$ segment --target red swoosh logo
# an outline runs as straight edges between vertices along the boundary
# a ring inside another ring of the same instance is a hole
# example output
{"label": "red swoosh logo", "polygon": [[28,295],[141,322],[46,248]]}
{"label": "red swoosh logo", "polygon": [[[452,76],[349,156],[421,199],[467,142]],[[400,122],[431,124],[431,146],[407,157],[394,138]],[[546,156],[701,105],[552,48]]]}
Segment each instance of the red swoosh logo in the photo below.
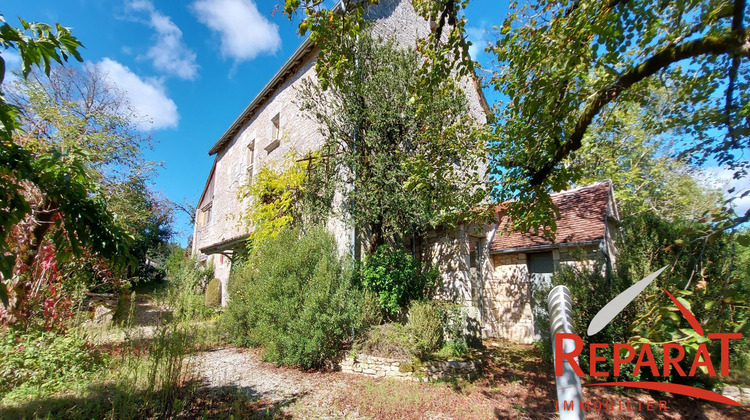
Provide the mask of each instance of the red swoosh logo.
{"label": "red swoosh logo", "polygon": [[741,406],[743,405],[729,398],[708,390],[693,387],[684,385],[660,382],[636,381],[634,382],[612,382],[588,384],[582,385],[587,387],[596,386],[618,386],[653,390],[688,396],[735,406]]}
{"label": "red swoosh logo", "polygon": [[704,333],[702,326],[698,322],[694,315],[682,304],[669,292],[663,287],[661,287],[663,291],[667,294],[688,322],[693,329],[702,337]]}
{"label": "red swoosh logo", "polygon": [[[666,392],[693,397],[734,406],[743,406],[740,403],[729,398],[708,390],[684,385],[660,382],[638,381],[632,382],[611,382],[587,384],[582,386],[620,386],[624,387],[645,389]],[[700,336],[704,336],[704,330],[690,310],[681,303],[668,291],[663,287],[660,288],[667,294],[694,331]],[[645,284],[640,288],[636,288],[637,284],[624,292],[620,295],[627,295],[628,302],[622,302],[626,305],[636,297],[657,275],[667,267],[664,267],[655,273],[639,282]],[[619,313],[619,311],[612,315],[606,315],[611,319]],[[589,335],[592,335],[592,326],[590,323],[589,330]],[[605,324],[597,329],[601,330],[607,324]],[[628,295],[629,289],[634,289]],[[613,301],[622,296],[618,295]],[[607,305],[600,312],[604,312]],[[598,313],[595,318],[601,316]],[[609,305],[614,304],[611,301]]]}

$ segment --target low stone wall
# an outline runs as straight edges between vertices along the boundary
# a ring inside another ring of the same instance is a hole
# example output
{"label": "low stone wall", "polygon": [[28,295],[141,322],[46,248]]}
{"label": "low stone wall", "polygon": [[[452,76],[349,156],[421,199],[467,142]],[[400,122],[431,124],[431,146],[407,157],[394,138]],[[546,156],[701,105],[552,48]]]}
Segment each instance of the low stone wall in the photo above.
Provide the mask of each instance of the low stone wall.
{"label": "low stone wall", "polygon": [[358,374],[380,378],[393,378],[416,381],[428,381],[445,380],[457,378],[474,379],[479,375],[480,363],[475,361],[428,361],[415,363],[400,359],[393,359],[360,354],[346,357],[340,364],[341,371],[345,373]]}
{"label": "low stone wall", "polygon": [[750,405],[750,388],[739,387],[735,386],[724,386],[726,387],[718,388],[714,389],[714,392],[734,400],[744,405]]}

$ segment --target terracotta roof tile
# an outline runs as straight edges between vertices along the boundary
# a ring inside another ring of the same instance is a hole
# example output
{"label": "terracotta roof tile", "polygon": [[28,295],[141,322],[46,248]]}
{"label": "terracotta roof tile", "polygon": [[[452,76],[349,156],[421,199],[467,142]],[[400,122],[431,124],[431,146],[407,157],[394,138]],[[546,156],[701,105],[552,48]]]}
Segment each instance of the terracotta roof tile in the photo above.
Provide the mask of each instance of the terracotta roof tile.
{"label": "terracotta roof tile", "polygon": [[490,251],[495,252],[511,249],[557,244],[568,244],[600,240],[604,238],[606,225],[606,220],[610,188],[610,182],[603,182],[550,195],[560,213],[560,217],[556,219],[557,228],[555,241],[544,236],[516,231],[504,234],[504,230],[510,221],[508,216],[499,211],[502,205],[498,206],[498,218],[499,222],[497,232],[492,241]]}

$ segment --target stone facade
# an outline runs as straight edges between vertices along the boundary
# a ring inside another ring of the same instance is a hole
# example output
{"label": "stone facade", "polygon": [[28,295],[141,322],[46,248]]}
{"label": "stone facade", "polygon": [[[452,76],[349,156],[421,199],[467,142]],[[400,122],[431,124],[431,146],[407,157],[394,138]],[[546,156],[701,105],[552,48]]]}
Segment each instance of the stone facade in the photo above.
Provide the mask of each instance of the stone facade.
{"label": "stone facade", "polygon": [[340,365],[342,373],[359,374],[377,378],[393,378],[403,380],[419,381],[423,382],[463,378],[464,379],[475,379],[479,375],[480,365],[477,361],[457,361],[453,360],[443,361],[426,361],[416,365],[409,361],[358,354],[344,359]]}
{"label": "stone facade", "polygon": [[[314,68],[316,52],[306,40],[297,52],[284,66],[269,84],[211,150],[216,153],[216,160],[197,210],[192,253],[215,267],[215,276],[222,281],[222,301],[226,304],[228,278],[231,266],[231,245],[237,246],[251,229],[239,218],[249,203],[239,198],[241,189],[262,166],[278,164],[292,149],[300,156],[321,146],[323,139],[316,122],[306,117],[299,109],[295,100],[304,79],[315,80]],[[429,24],[415,12],[409,0],[385,0],[367,10],[368,18],[374,21],[373,30],[375,34],[387,37],[394,36],[401,46],[415,46],[417,39],[429,34]],[[334,215],[328,224],[342,254],[352,250],[353,229],[345,223],[340,211],[344,201],[340,193],[334,199]],[[461,83],[467,95],[470,112],[479,123],[484,124],[486,120],[487,104],[473,81],[462,79]]]}
{"label": "stone facade", "polygon": [[[487,304],[485,315],[486,322],[484,332],[485,336],[501,338],[520,343],[531,343],[535,341],[534,314],[532,303],[533,287],[528,265],[528,253],[492,254],[494,271],[490,280],[485,283],[485,293]],[[587,267],[592,268],[599,261],[603,260],[603,255],[595,245],[572,250],[567,247],[552,249],[553,263],[557,270],[563,265],[567,265],[580,268]]]}

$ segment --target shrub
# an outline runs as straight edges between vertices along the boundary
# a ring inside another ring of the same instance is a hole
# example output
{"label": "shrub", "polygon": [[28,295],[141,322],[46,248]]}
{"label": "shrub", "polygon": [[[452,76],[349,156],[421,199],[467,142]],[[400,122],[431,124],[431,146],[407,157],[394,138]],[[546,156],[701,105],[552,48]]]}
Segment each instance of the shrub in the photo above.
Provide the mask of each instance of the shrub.
{"label": "shrub", "polygon": [[41,390],[53,392],[65,388],[70,382],[87,376],[101,367],[104,361],[84,340],[72,333],[65,335],[58,333],[32,329],[25,332],[10,329],[0,336],[0,399],[5,397],[10,391],[20,392],[27,390]]}
{"label": "shrub", "polygon": [[[442,303],[442,307],[444,320],[444,334],[445,344],[441,350],[442,356],[455,357],[462,357],[468,355],[469,344],[466,332],[467,320],[467,316],[460,305],[449,303]],[[481,340],[479,336],[475,336],[474,339],[481,348]]]}
{"label": "shrub", "polygon": [[303,368],[322,367],[337,356],[344,342],[364,326],[360,307],[366,295],[353,286],[350,267],[339,259],[333,237],[321,227],[316,227],[300,236],[296,230],[287,229],[257,245],[248,261],[233,272],[230,278],[230,300],[222,322],[230,337],[238,345],[262,346],[265,350],[265,359],[281,365],[297,365]]}
{"label": "shrub", "polygon": [[222,286],[221,281],[217,278],[215,278],[209,282],[206,288],[205,297],[205,305],[209,307],[219,307],[221,304],[222,294],[221,296]]}
{"label": "shrub", "polygon": [[374,356],[393,358],[406,358],[412,356],[412,339],[406,326],[398,323],[388,323],[371,328],[356,342],[355,349],[359,352]]}
{"label": "shrub", "polygon": [[206,286],[213,275],[213,267],[209,265],[205,267],[194,258],[186,257],[180,249],[169,255],[166,268],[167,278],[166,292],[164,297],[168,304],[173,310],[174,316],[179,320],[190,320],[206,318],[213,313],[206,304],[204,294]]}
{"label": "shrub", "polygon": [[438,274],[436,269],[424,271],[416,259],[402,250],[383,245],[367,257],[362,270],[361,277],[362,284],[377,295],[381,306],[389,317],[394,317],[413,300],[422,300],[430,295],[436,284]]}
{"label": "shrub", "polygon": [[444,313],[439,303],[432,301],[415,301],[410,305],[409,312],[409,318],[406,325],[411,338],[411,350],[413,355],[421,359],[423,359],[440,349],[443,343],[444,319]]}

